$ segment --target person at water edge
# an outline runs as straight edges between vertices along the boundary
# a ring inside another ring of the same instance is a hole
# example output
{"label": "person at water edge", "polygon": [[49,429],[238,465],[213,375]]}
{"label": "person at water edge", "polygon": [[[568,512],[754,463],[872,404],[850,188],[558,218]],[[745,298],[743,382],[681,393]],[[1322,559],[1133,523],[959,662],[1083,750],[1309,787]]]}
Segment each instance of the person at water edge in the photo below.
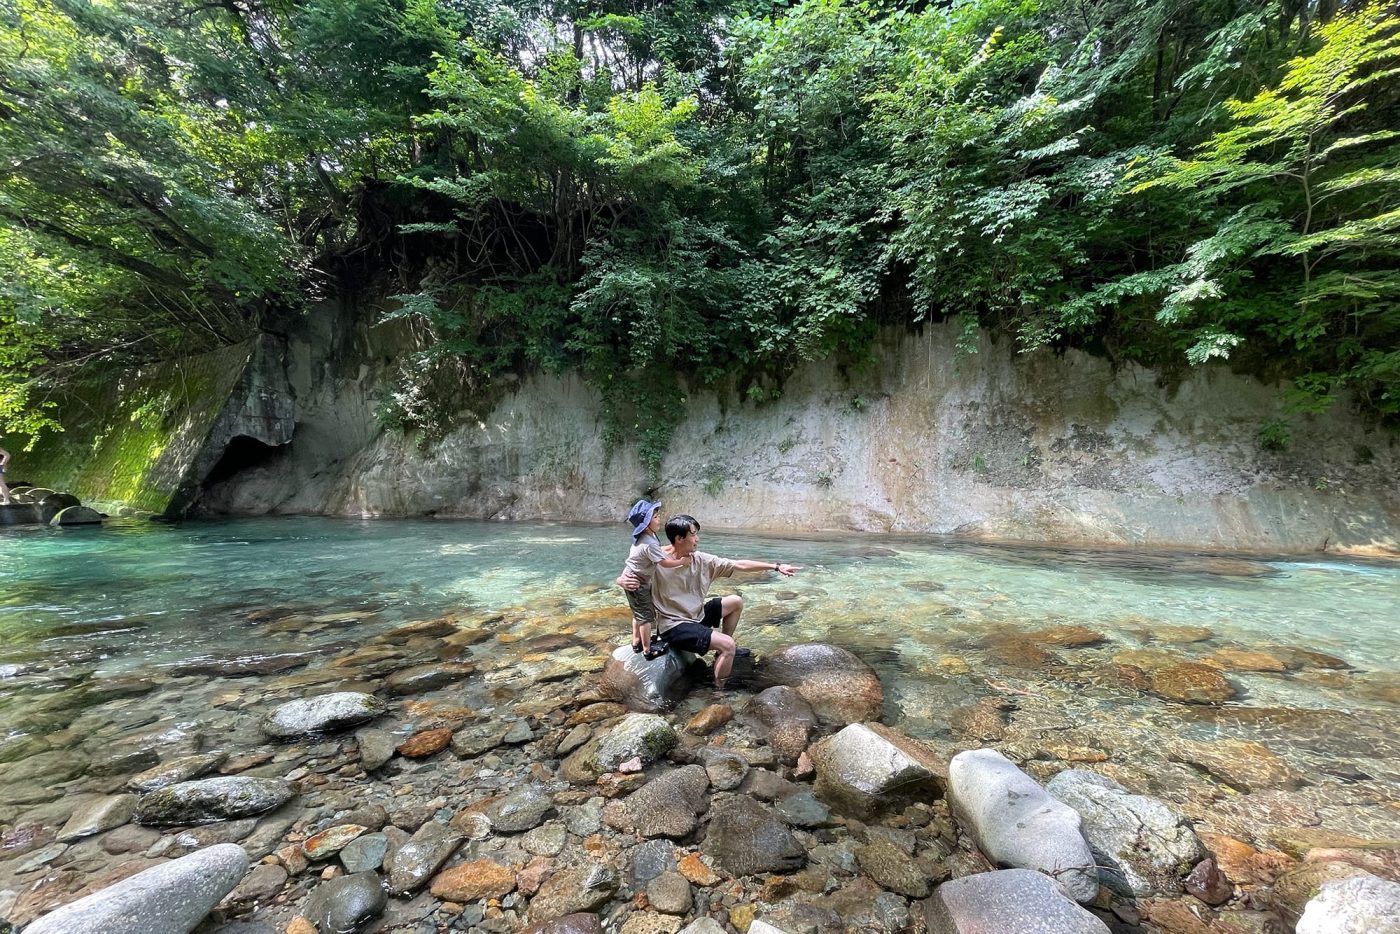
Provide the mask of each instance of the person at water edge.
{"label": "person at water edge", "polygon": [[[735,637],[743,607],[743,599],[738,593],[705,599],[714,579],[731,576],[735,571],[776,571],[786,577],[792,577],[800,567],[788,564],[744,559],[733,560],[698,551],[700,523],[690,515],[677,515],[666,521],[665,530],[675,558],[690,558],[689,564],[672,569],[658,568],[651,583],[657,616],[657,627],[662,640],[672,649],[703,655],[715,650],[714,681],[716,690],[724,689],[736,656],[749,654],[749,650],[739,648]],[[629,591],[641,583],[625,569],[616,582]]]}
{"label": "person at water edge", "polygon": [[11,456],[7,450],[0,448],[0,505],[9,505],[11,501],[9,488],[5,480],[5,473]]}
{"label": "person at water edge", "polygon": [[654,639],[652,628],[656,615],[651,584],[655,567],[676,568],[690,564],[690,558],[674,558],[663,550],[657,537],[662,521],[660,510],[661,503],[641,499],[630,508],[627,521],[632,527],[632,545],[624,569],[640,582],[636,588],[625,591],[632,614],[632,647],[634,652],[643,654],[649,661],[666,652],[666,643]]}

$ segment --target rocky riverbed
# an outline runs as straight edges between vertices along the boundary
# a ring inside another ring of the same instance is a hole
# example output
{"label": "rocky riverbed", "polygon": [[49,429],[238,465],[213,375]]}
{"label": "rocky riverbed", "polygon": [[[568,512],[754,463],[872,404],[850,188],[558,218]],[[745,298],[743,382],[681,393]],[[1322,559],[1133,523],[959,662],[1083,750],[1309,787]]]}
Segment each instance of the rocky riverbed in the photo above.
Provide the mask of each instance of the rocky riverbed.
{"label": "rocky riverbed", "polygon": [[[143,675],[101,676],[81,651],[8,662],[6,689],[28,699],[0,746],[0,918],[38,933],[121,929],[101,920],[116,899],[144,934],[174,929],[235,932],[468,931],[626,932],[1029,931],[1199,932],[1382,931],[1397,908],[1400,838],[1393,726],[1379,714],[1269,703],[1270,683],[1291,680],[1387,700],[1398,683],[1352,670],[1345,659],[1296,647],[1222,644],[1209,629],[1148,628],[1133,645],[1078,624],[981,629],[977,638],[942,629],[917,678],[888,683],[870,663],[890,667],[878,649],[847,651],[858,618],[827,627],[836,645],[771,641],[722,694],[706,686],[703,665],[675,655],[647,664],[625,647],[626,614],[612,601],[585,608],[548,599],[497,613],[464,612],[375,626],[376,610],[265,606],[242,614],[250,641],[295,632],[339,634],[305,652],[192,659]],[[781,610],[771,606],[748,615],[755,634],[783,627]],[[1166,720],[1206,727],[1165,733]]]}

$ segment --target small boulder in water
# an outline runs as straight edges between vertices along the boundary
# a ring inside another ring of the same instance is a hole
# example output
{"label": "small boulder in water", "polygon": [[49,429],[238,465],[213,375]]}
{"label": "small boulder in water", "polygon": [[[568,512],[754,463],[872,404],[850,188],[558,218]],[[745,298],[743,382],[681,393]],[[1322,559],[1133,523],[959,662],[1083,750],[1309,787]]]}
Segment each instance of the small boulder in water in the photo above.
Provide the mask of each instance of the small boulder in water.
{"label": "small boulder in water", "polygon": [[123,825],[129,821],[137,803],[136,795],[123,794],[103,798],[81,807],[72,815],[59,832],[56,838],[59,842],[69,843],[85,837],[92,836]]}
{"label": "small boulder in water", "polygon": [[212,752],[179,757],[137,774],[127,781],[126,788],[138,792],[147,792],[154,791],[166,786],[198,777],[212,771],[222,765],[227,758],[227,754],[223,752]]}
{"label": "small boulder in water", "polygon": [[89,525],[100,525],[104,519],[103,515],[92,508],[80,505],[72,505],[59,510],[48,523],[54,527],[67,527]]}
{"label": "small boulder in water", "polygon": [[241,776],[224,776],[174,784],[148,794],[141,799],[135,814],[135,822],[150,826],[200,824],[256,815],[279,807],[295,795],[289,782],[278,779]]}
{"label": "small boulder in water", "polygon": [[314,889],[302,909],[302,915],[314,923],[321,932],[351,932],[361,930],[364,925],[382,912],[387,905],[387,897],[377,873],[370,870],[331,879]]}
{"label": "small boulder in water", "polygon": [[759,673],[759,681],[765,685],[787,685],[797,690],[823,723],[837,726],[880,719],[884,701],[883,687],[876,672],[864,661],[845,649],[822,643],[807,643],[788,647],[763,658]]}
{"label": "small boulder in water", "polygon": [[241,881],[249,865],[248,855],[239,845],[218,844],[146,870],[60,908],[38,919],[24,930],[30,934],[187,934],[200,924],[216,904]]}
{"label": "small boulder in water", "polygon": [[656,761],[668,752],[680,739],[674,728],[663,718],[655,714],[634,713],[628,715],[598,739],[595,753],[597,766],[603,771],[613,771],[622,763],[633,758],[640,758],[643,765]]}
{"label": "small boulder in water", "polygon": [[384,702],[370,694],[355,692],[339,692],[287,702],[276,708],[263,719],[261,726],[264,733],[273,738],[293,738],[308,734],[335,731],[364,723],[384,713],[386,709]]}
{"label": "small boulder in water", "polygon": [[603,693],[635,710],[654,711],[671,707],[684,692],[687,671],[696,658],[692,653],[671,650],[649,661],[643,654],[633,652],[630,646],[622,646],[613,651],[605,667],[602,682]]}
{"label": "small boulder in water", "polygon": [[867,817],[912,803],[935,799],[942,796],[941,777],[947,775],[947,767],[927,747],[881,724],[849,724],[812,748],[811,755],[816,772],[815,794],[840,812],[857,817]]}

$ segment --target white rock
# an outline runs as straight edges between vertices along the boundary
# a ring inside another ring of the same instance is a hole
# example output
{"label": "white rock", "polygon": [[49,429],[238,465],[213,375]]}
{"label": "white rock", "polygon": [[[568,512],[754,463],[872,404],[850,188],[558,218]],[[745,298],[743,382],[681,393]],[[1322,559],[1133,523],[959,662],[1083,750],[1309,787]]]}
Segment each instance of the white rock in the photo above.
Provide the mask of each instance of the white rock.
{"label": "white rock", "polygon": [[1011,869],[973,875],[941,884],[924,903],[928,934],[1109,934],[1109,928],[1101,921],[1066,897],[1063,890],[1042,874],[1024,869]]}
{"label": "white rock", "polygon": [[200,924],[216,904],[241,881],[249,865],[249,858],[243,848],[235,844],[217,844],[170,862],[153,867],[60,908],[38,919],[25,929],[26,934],[187,934]]}
{"label": "white rock", "polygon": [[1308,902],[1296,927],[1297,934],[1400,934],[1400,884],[1367,873],[1324,883],[1315,897]]}
{"label": "white rock", "polygon": [[386,708],[384,702],[370,694],[355,692],[338,692],[315,697],[291,701],[280,705],[264,718],[261,725],[262,731],[273,738],[291,738],[311,733],[328,732],[364,723],[383,713]]}
{"label": "white rock", "polygon": [[1053,877],[1068,894],[1079,902],[1091,902],[1098,892],[1098,879],[1093,855],[1082,834],[1079,814],[1052,796],[995,749],[983,749],[961,752],[950,762],[948,794],[950,804],[984,854],[996,865],[1037,870]]}

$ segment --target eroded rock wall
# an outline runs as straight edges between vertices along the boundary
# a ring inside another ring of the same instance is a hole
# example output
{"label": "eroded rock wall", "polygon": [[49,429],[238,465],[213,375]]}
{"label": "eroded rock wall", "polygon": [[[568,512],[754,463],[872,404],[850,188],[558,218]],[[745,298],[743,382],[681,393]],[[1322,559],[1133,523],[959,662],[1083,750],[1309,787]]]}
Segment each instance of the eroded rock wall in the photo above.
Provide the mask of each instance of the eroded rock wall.
{"label": "eroded rock wall", "polygon": [[[974,356],[957,355],[952,327],[930,326],[921,332],[891,330],[882,334],[873,368],[844,376],[833,363],[811,365],[792,377],[778,401],[758,404],[696,392],[665,462],[659,492],[670,510],[693,512],[711,527],[945,533],[981,539],[1290,552],[1331,550],[1394,553],[1400,541],[1400,447],[1394,434],[1369,429],[1343,410],[1320,416],[1281,416],[1278,389],[1219,367],[1197,368],[1175,387],[1140,366],[1114,370],[1108,361],[1081,352],[1017,354],[1011,344],[984,338]],[[311,316],[291,341],[289,374],[297,408],[295,438],[281,455],[205,490],[200,508],[215,514],[285,513],[613,521],[651,485],[632,445],[605,450],[599,396],[576,377],[537,375],[518,381],[481,419],[473,418],[431,446],[381,428],[375,416],[403,346],[329,307]],[[1287,451],[1267,452],[1257,442],[1261,424],[1282,417],[1293,436]]]}

